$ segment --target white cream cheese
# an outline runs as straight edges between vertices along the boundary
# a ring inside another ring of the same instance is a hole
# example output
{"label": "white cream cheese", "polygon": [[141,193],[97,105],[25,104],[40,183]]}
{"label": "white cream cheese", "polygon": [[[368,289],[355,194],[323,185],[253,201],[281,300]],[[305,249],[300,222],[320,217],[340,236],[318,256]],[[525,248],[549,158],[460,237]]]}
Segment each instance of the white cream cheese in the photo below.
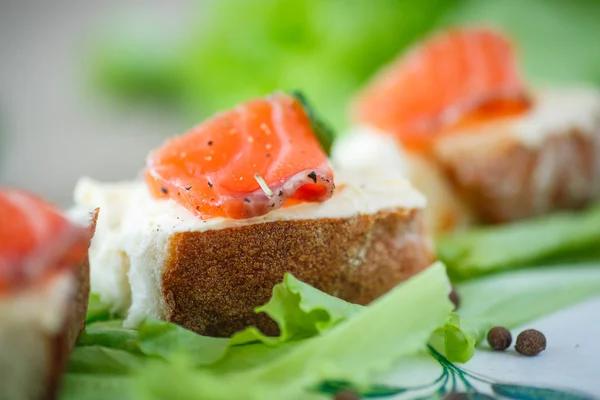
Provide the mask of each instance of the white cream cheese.
{"label": "white cream cheese", "polygon": [[584,135],[598,134],[600,127],[600,90],[592,88],[564,88],[562,89],[550,89],[541,91],[535,98],[534,106],[530,112],[509,122],[509,131],[523,143],[532,147],[539,146],[547,137],[567,132],[574,128]]}
{"label": "white cream cheese", "polygon": [[[600,127],[600,90],[589,88],[563,88],[543,90],[536,95],[532,109],[524,115],[488,124],[478,128],[482,135],[493,134],[510,135],[525,145],[533,147],[541,145],[545,139],[552,135],[563,134],[575,129],[584,135],[598,134]],[[400,172],[405,176],[409,176],[412,168],[410,159],[394,137],[369,126],[358,126],[353,128],[336,142],[332,154],[334,165],[349,170],[385,170],[392,169]],[[471,141],[474,131],[457,132],[452,136],[458,138],[463,133],[469,134],[465,137]]]}
{"label": "white cream cheese", "polygon": [[401,175],[407,176],[408,168],[406,156],[400,144],[393,136],[380,131],[374,128],[365,126],[359,126],[352,129],[336,141],[332,149],[332,160],[335,165],[343,170],[352,171],[369,170],[386,172],[387,173],[397,173]]}
{"label": "white cream cheese", "polygon": [[18,292],[0,296],[0,356],[0,398],[11,399],[29,399],[42,398],[46,388],[45,384],[50,368],[57,366],[50,362],[55,346],[53,339],[64,326],[68,313],[71,308],[71,299],[75,286],[75,279],[73,275],[68,273],[63,273],[44,282]]}
{"label": "white cream cheese", "polygon": [[203,221],[193,215],[173,200],[158,200],[151,198],[143,182],[117,183],[101,183],[85,178],[80,180],[75,190],[75,207],[71,212],[72,218],[80,218],[96,207],[100,207],[96,231],[90,250],[91,279],[92,291],[99,294],[102,300],[112,305],[113,310],[127,313],[126,326],[136,326],[147,316],[165,318],[165,312],[160,293],[160,285],[165,258],[168,254],[168,242],[172,234],[179,232],[213,230],[274,221],[327,218],[342,218],[360,214],[370,214],[383,210],[401,207],[409,209],[424,208],[426,202],[425,197],[404,178],[371,172],[359,173],[337,173],[335,175],[336,189],[332,198],[322,203],[308,203],[277,209],[263,216],[242,220],[218,218]]}
{"label": "white cream cheese", "polygon": [[32,329],[37,329],[49,335],[56,334],[62,328],[70,306],[69,299],[74,295],[75,282],[72,274],[62,273],[45,282],[9,295],[0,295],[0,318],[3,322],[0,328],[11,324],[7,322],[29,325]]}

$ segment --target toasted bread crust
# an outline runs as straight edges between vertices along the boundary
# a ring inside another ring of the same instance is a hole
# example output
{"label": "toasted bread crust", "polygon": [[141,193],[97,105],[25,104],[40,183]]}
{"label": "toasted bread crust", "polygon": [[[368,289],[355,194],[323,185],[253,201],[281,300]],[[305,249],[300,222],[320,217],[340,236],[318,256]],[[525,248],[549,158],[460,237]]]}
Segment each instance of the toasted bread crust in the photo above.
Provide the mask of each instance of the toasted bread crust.
{"label": "toasted bread crust", "polygon": [[90,283],[89,276],[90,270],[88,257],[86,257],[73,273],[76,279],[77,291],[71,302],[70,309],[62,329],[55,335],[49,339],[49,353],[50,351],[48,374],[48,385],[44,399],[54,399],[58,397],[58,391],[63,373],[67,366],[70,353],[85,325],[87,311],[90,291]]}
{"label": "toasted bread crust", "polygon": [[[76,283],[76,291],[71,301],[63,327],[54,337],[49,338],[49,354],[50,352],[48,371],[47,388],[45,392],[44,399],[53,399],[58,398],[58,392],[62,376],[67,366],[70,353],[76,342],[80,334],[85,327],[90,293],[90,272],[89,257],[86,256],[79,265],[72,270]],[[99,210],[95,209],[91,215],[90,238],[94,236]]]}
{"label": "toasted bread crust", "polygon": [[296,277],[330,294],[358,304],[367,304],[396,285],[426,268],[434,260],[430,241],[424,236],[421,210],[396,209],[391,211],[381,211],[372,215],[359,215],[348,218],[280,221],[202,232],[187,232],[175,234],[170,243],[170,253],[162,279],[162,295],[166,304],[168,320],[199,333],[214,336],[228,336],[245,327],[254,325],[268,334],[277,334],[277,326],[264,314],[256,315],[252,309],[269,301],[273,286],[281,282],[285,272],[290,272]]}
{"label": "toasted bread crust", "polygon": [[499,223],[527,218],[562,209],[579,209],[600,198],[600,125],[597,132],[585,134],[575,129],[550,136],[537,146],[529,146],[517,140],[512,135],[485,135],[481,138],[448,139],[438,144],[435,157],[451,183],[457,196],[469,205],[480,221],[486,223]]}

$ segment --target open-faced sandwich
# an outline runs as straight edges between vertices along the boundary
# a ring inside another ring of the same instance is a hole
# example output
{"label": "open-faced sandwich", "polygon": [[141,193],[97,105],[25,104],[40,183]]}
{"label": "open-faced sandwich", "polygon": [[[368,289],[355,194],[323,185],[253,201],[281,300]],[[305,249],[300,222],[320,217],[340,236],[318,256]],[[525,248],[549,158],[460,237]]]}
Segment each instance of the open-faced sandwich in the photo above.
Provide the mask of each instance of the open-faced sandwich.
{"label": "open-faced sandwich", "polygon": [[339,141],[334,150],[334,160],[345,169],[361,169],[379,165],[382,171],[401,170],[428,198],[428,225],[435,231],[451,229],[470,223],[497,223],[527,218],[560,209],[574,209],[582,207],[600,198],[600,92],[592,88],[561,88],[533,91],[520,77],[512,46],[502,34],[491,30],[470,28],[450,30],[440,33],[417,45],[378,74],[357,97],[353,110],[354,130]]}
{"label": "open-faced sandwich", "polygon": [[20,190],[0,188],[0,399],[53,399],[57,394],[57,389],[71,349],[85,324],[90,285],[89,280],[88,250],[93,228],[75,225],[59,212],[39,198]]}
{"label": "open-faced sandwich", "polygon": [[327,293],[354,303],[366,304],[430,265],[433,260],[432,245],[424,234],[422,214],[426,199],[404,179],[371,174],[333,172],[326,154],[327,144],[330,139],[324,125],[316,119],[301,96],[276,93],[265,98],[253,100],[217,115],[181,136],[173,138],[148,156],[144,182],[104,184],[87,179],[80,181],[75,192],[76,209],[85,211],[100,207],[96,234],[90,250],[92,290],[126,317],[125,325],[136,326],[147,316],[174,322],[201,334],[225,337],[247,326],[255,325],[268,334],[278,332],[275,323],[265,315],[256,315],[252,309],[267,302],[275,285],[282,281],[285,271]]}

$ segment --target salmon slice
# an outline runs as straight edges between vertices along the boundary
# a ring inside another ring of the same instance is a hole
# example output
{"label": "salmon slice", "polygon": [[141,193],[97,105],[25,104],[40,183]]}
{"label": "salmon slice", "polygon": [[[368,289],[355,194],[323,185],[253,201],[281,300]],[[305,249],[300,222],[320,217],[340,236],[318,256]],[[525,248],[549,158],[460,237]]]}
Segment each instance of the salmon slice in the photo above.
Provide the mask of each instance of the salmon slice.
{"label": "salmon slice", "polygon": [[381,72],[357,98],[355,109],[358,122],[372,125],[386,132],[393,133],[407,146],[413,148],[424,148],[438,135],[471,124],[521,113],[529,107],[527,92],[517,69],[515,56],[510,42],[499,33],[487,29],[471,28],[449,30],[437,35],[417,46]]}
{"label": "salmon slice", "polygon": [[221,113],[199,125],[183,135],[170,140],[148,156],[145,176],[149,191],[155,198],[164,199],[171,198],[202,219],[221,217],[240,219],[263,215],[282,206],[289,199],[288,203],[303,201],[324,201],[332,196],[334,188],[333,173],[326,155],[319,142],[305,106],[295,97],[282,93],[275,93],[265,98],[253,100],[238,106],[233,110]]}
{"label": "salmon slice", "polygon": [[78,264],[87,254],[91,236],[89,228],[77,226],[73,224],[57,210],[40,198],[21,190],[0,188],[0,294],[20,288]]}

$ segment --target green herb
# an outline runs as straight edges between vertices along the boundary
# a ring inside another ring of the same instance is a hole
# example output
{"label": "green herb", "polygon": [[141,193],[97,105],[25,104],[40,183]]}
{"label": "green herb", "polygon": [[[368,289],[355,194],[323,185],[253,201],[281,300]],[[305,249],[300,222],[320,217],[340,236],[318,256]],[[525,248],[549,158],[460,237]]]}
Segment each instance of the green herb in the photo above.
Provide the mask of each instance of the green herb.
{"label": "green herb", "polygon": [[[299,91],[292,91],[291,95],[295,97],[302,105],[310,119],[312,128],[316,135],[323,149],[328,156],[331,152],[331,148],[335,138],[335,134],[332,128],[319,117],[316,114],[313,108],[303,94]],[[315,183],[316,181],[316,175],[315,177]]]}
{"label": "green herb", "polygon": [[469,326],[466,328],[464,322],[461,327],[461,321],[458,314],[452,313],[445,324],[436,329],[431,338],[429,344],[442,354],[444,354],[449,361],[464,363],[471,359],[474,354],[476,344],[480,341],[481,335],[481,331],[475,326]]}

